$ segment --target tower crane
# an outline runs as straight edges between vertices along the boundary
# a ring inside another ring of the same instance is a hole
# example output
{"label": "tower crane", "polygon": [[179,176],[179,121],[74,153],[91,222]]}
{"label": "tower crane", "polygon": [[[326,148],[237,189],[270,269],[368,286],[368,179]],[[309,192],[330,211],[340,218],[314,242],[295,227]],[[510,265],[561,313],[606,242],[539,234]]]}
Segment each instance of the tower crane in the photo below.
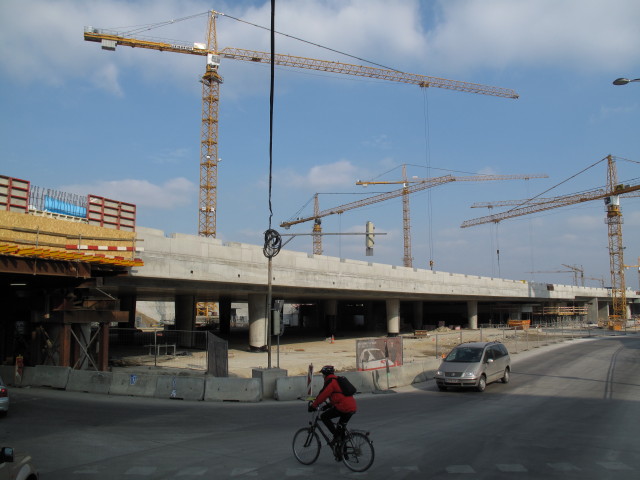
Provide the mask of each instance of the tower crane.
{"label": "tower crane", "polygon": [[528,200],[522,201],[519,206],[503,212],[468,220],[462,223],[461,228],[465,228],[486,223],[497,223],[506,219],[594,200],[604,199],[606,210],[605,222],[608,227],[608,245],[610,261],[612,309],[609,319],[609,328],[619,328],[622,322],[626,317],[626,293],[623,256],[622,225],[623,220],[620,205],[619,196],[640,190],[640,184],[619,184],[617,176],[617,167],[613,157],[609,155],[601,160],[607,160],[607,183],[606,187],[578,193],[551,198],[545,201],[534,201],[527,205]]}
{"label": "tower crane", "polygon": [[[410,250],[410,223],[408,207],[405,201],[410,194],[450,182],[461,181],[508,180],[514,179],[547,177],[545,175],[488,175],[462,176],[444,175],[446,176],[408,180],[404,182],[396,181],[384,182],[369,182],[357,181],[356,185],[381,184],[391,184],[404,183],[402,188],[379,194],[346,204],[320,211],[319,205],[318,194],[314,195],[314,214],[307,217],[291,219],[280,224],[280,226],[287,229],[294,225],[307,222],[313,220],[313,254],[322,255],[321,226],[321,218],[335,214],[341,214],[347,211],[403,196],[403,216],[405,249],[404,266],[412,266]],[[407,246],[410,251],[407,253]]]}
{"label": "tower crane", "polygon": [[449,182],[455,181],[455,177],[448,175],[444,176],[431,178],[408,187],[403,187],[394,191],[379,194],[353,202],[320,211],[319,205],[318,194],[314,194],[314,212],[312,216],[293,219],[280,223],[280,226],[287,229],[294,225],[314,220],[313,233],[313,253],[317,255],[322,255],[321,228],[321,218],[335,214],[340,214],[350,210],[370,205],[426,189]]}
{"label": "tower crane", "polygon": [[[403,266],[408,267],[413,267],[413,259],[411,249],[411,230],[410,211],[408,183],[420,183],[429,179],[415,179],[408,180],[406,176],[406,165],[402,165],[402,170],[403,180],[399,181],[357,181],[355,185],[361,185],[365,186],[377,184],[403,184],[402,202],[403,204],[403,237],[404,247]],[[485,175],[463,176],[454,176],[452,181],[484,181],[505,180],[541,178],[549,178],[546,174],[532,175]]]}
{"label": "tower crane", "polygon": [[[89,27],[84,27],[84,40],[101,43],[102,49],[113,51],[119,46],[124,46],[206,57],[206,68],[201,80],[202,84],[202,118],[200,156],[199,220],[198,235],[209,237],[216,237],[217,193],[218,171],[218,111],[221,85],[223,80],[218,71],[221,59],[229,59],[259,63],[271,63],[271,54],[266,52],[228,47],[218,50],[216,27],[217,18],[226,14],[212,10],[207,12],[208,20],[206,43],[187,43],[154,39],[131,35],[130,33]],[[350,64],[282,54],[275,54],[273,60],[274,64],[281,66],[307,69],[331,73],[357,76],[416,85],[423,88],[432,87],[513,99],[518,98],[518,94],[510,89],[403,72],[395,70]]]}
{"label": "tower crane", "polygon": [[573,273],[574,277],[574,284],[578,287],[578,275],[580,275],[581,281],[581,286],[584,286],[584,271],[581,267],[562,264],[563,266],[568,268],[570,270],[564,270],[542,271],[529,271],[525,273]]}

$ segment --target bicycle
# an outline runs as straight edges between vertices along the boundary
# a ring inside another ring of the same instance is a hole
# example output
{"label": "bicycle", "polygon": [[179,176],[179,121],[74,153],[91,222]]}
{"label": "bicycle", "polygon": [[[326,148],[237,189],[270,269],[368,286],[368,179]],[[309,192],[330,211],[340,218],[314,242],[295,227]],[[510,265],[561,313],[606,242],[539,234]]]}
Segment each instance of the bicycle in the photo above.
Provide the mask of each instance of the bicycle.
{"label": "bicycle", "polygon": [[[333,448],[333,453],[336,461],[342,461],[346,467],[355,472],[364,472],[372,465],[375,455],[373,444],[369,437],[369,432],[357,430],[349,430],[345,424],[341,435]],[[318,459],[321,448],[321,442],[318,431],[325,440],[328,447],[330,445],[331,439],[319,424],[320,410],[312,412],[312,417],[308,427],[301,428],[294,435],[292,445],[294,455],[299,462],[305,465],[311,465]]]}

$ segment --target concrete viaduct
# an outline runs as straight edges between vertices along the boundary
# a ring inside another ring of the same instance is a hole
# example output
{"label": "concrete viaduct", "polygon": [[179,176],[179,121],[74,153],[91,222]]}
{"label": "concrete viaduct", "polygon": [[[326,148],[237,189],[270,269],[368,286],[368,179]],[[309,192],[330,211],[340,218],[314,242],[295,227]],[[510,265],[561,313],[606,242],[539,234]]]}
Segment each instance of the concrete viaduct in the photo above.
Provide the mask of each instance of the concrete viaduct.
{"label": "concrete viaduct", "polygon": [[[525,318],[545,307],[579,306],[586,310],[586,321],[593,322],[608,318],[610,295],[609,289],[529,282],[442,272],[315,255],[283,249],[272,261],[272,297],[290,303],[304,305],[305,326],[326,330],[327,335],[342,330],[385,331],[390,337],[399,334],[403,325],[415,330],[444,321],[448,325],[461,325],[472,329],[483,323]],[[165,235],[163,231],[137,226],[136,235],[144,266],[131,268],[130,275],[101,278],[99,288],[120,299],[122,309],[135,313],[135,301],[175,301],[176,330],[194,330],[196,302],[218,302],[222,334],[229,329],[232,302],[247,302],[249,314],[249,348],[256,350],[264,349],[267,344],[267,260],[260,246],[237,243],[184,234]],[[629,302],[638,302],[638,293],[628,290],[627,295]]]}

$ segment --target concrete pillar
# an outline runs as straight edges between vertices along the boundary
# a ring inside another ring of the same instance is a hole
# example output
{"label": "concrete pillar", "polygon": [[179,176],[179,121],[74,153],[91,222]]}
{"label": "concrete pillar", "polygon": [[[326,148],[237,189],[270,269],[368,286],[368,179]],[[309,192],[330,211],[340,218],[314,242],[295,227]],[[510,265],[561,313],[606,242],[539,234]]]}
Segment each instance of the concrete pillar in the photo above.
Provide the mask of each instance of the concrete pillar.
{"label": "concrete pillar", "polygon": [[191,295],[179,295],[175,297],[175,330],[178,331],[178,344],[182,347],[193,347],[193,332],[195,329],[196,305],[195,296]]}
{"label": "concrete pillar", "polygon": [[249,318],[249,346],[251,351],[266,351],[267,345],[267,334],[266,330],[267,326],[266,309],[266,294],[251,294],[248,296]]}
{"label": "concrete pillar", "polygon": [[587,311],[586,322],[590,324],[598,324],[598,318],[599,306],[597,298],[593,298],[588,301],[585,305],[587,307]]}
{"label": "concrete pillar", "polygon": [[478,301],[467,301],[468,328],[474,330],[478,328]]}
{"label": "concrete pillar", "polygon": [[325,321],[326,325],[327,337],[329,337],[336,334],[337,330],[337,300],[333,299],[329,299],[324,301],[324,309]]}
{"label": "concrete pillar", "polygon": [[418,330],[422,329],[423,324],[423,320],[424,306],[422,301],[412,303],[413,310],[412,315],[412,325],[414,330]]}
{"label": "concrete pillar", "polygon": [[387,299],[386,302],[387,328],[387,336],[392,337],[398,336],[400,327],[400,303],[399,299]]}
{"label": "concrete pillar", "polygon": [[222,297],[219,301],[219,333],[225,335],[230,333],[231,315],[231,299],[227,297]]}
{"label": "concrete pillar", "polygon": [[597,315],[599,323],[604,323],[605,325],[609,318],[609,306],[608,302],[604,301],[600,302],[598,302],[598,313]]}

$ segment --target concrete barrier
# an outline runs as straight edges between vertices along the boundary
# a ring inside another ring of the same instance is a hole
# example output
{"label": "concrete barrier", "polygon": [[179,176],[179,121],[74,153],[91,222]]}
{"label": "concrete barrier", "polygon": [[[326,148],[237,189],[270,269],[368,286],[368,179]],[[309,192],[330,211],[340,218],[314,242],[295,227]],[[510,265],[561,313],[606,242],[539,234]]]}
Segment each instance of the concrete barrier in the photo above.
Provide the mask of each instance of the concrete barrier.
{"label": "concrete barrier", "polygon": [[227,401],[250,402],[258,402],[262,400],[262,384],[260,380],[256,378],[247,379],[243,378],[213,377],[207,376],[205,383],[204,401]]}
{"label": "concrete barrier", "polygon": [[[432,379],[439,362],[436,358],[422,362],[416,362],[397,367],[390,367],[388,378],[386,369],[381,369],[365,371],[345,372],[339,372],[336,374],[345,376],[356,388],[359,393],[370,393],[407,385]],[[307,397],[307,376],[297,376],[295,377],[279,377],[276,381],[275,399],[283,401],[289,401]],[[316,374],[313,378],[313,396],[317,396],[323,385],[323,377]]]}
{"label": "concrete barrier", "polygon": [[71,367],[63,367],[43,365],[38,365],[34,367],[24,367],[24,371],[21,386],[44,387],[50,387],[60,389],[65,389],[67,384]]}
{"label": "concrete barrier", "polygon": [[275,396],[276,380],[280,377],[286,377],[288,373],[287,370],[276,368],[266,369],[268,368],[254,368],[252,371],[252,378],[256,378],[261,381],[262,389],[262,399],[273,399]]}
{"label": "concrete barrier", "polygon": [[157,382],[154,397],[159,398],[167,398],[189,400],[200,401],[204,399],[205,383],[204,377],[172,375],[161,375],[157,377]]}
{"label": "concrete barrier", "polygon": [[109,390],[109,394],[114,395],[125,395],[134,396],[151,397],[155,396],[158,375],[154,375],[120,372],[113,372],[111,383]]}
{"label": "concrete barrier", "polygon": [[108,394],[110,389],[113,374],[110,372],[106,372],[90,370],[71,370],[67,384],[66,389],[68,391],[82,392],[102,394]]}

